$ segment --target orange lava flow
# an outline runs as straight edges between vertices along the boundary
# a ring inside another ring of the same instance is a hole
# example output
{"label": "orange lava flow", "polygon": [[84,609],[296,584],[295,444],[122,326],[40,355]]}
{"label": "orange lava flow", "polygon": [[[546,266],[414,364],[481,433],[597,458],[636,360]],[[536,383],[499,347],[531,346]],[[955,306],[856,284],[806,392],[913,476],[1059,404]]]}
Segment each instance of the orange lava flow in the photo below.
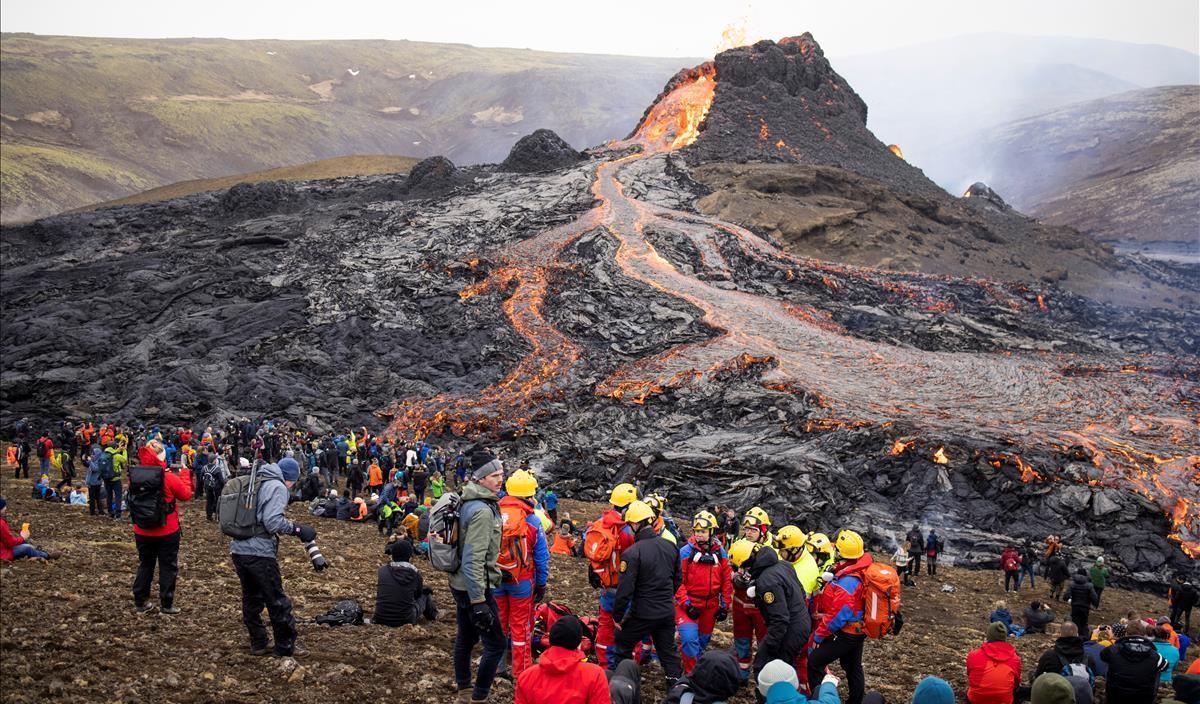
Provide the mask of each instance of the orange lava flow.
{"label": "orange lava flow", "polygon": [[[715,336],[624,364],[595,386],[594,394],[640,405],[667,390],[696,387],[735,371],[756,374],[764,388],[818,394],[827,417],[805,419],[806,432],[903,421],[961,436],[1063,447],[1085,446],[1107,484],[1133,490],[1155,502],[1174,525],[1173,536],[1191,556],[1200,556],[1200,456],[1200,426],[1178,399],[1195,394],[1185,381],[1146,364],[1128,364],[1118,373],[1107,373],[1105,364],[1060,354],[937,352],[871,341],[849,335],[824,314],[793,303],[711,283],[733,277],[721,245],[733,247],[794,277],[796,271],[838,292],[837,278],[857,277],[875,284],[884,295],[938,313],[955,307],[924,289],[871,269],[837,265],[789,255],[742,227],[637,200],[627,194],[620,178],[625,165],[694,143],[713,98],[715,85],[711,64],[655,104],[633,137],[613,147],[640,146],[642,151],[599,163],[591,189],[599,204],[578,220],[522,243],[501,257],[505,265],[462,294],[464,299],[516,285],[503,310],[531,350],[499,383],[468,397],[439,396],[429,400],[396,404],[392,429],[422,433],[448,427],[459,433],[509,423],[521,427],[540,403],[571,387],[572,373],[580,361],[580,348],[546,321],[543,311],[548,276],[562,247],[586,231],[602,226],[618,244],[614,260],[626,277],[694,306]],[[687,237],[699,253],[706,277],[683,272],[660,254],[645,235],[647,227]],[[1017,466],[1023,481],[1042,481],[1045,475],[1014,455],[994,455],[990,462]],[[953,464],[941,446],[932,456],[935,463]],[[902,454],[912,446],[898,441],[891,454]],[[1104,373],[1077,373],[1094,366]]]}

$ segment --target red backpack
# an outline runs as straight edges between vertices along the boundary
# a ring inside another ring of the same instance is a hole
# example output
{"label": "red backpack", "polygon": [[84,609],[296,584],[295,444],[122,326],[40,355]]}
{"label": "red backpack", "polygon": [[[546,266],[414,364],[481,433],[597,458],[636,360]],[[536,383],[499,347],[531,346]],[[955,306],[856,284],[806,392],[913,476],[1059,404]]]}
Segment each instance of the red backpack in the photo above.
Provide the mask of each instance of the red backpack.
{"label": "red backpack", "polygon": [[1002,571],[1012,572],[1020,570],[1020,561],[1018,555],[1015,551],[1006,551],[1002,556]]}
{"label": "red backpack", "polygon": [[620,525],[606,527],[600,519],[587,526],[584,535],[583,555],[590,561],[592,571],[596,573],[603,588],[616,588],[619,578],[619,565]]}
{"label": "red backpack", "polygon": [[[549,632],[559,618],[573,613],[569,607],[558,602],[550,601],[538,605],[534,611],[532,642],[535,653],[539,653],[549,647]],[[594,619],[586,617],[579,618],[584,626],[584,633],[579,649],[585,653],[592,652],[598,629],[598,622]]]}
{"label": "red backpack", "polygon": [[862,579],[858,593],[862,601],[863,618],[862,631],[870,638],[882,638],[894,632],[901,607],[901,582],[898,574],[892,566],[879,563],[873,563],[858,575]]}

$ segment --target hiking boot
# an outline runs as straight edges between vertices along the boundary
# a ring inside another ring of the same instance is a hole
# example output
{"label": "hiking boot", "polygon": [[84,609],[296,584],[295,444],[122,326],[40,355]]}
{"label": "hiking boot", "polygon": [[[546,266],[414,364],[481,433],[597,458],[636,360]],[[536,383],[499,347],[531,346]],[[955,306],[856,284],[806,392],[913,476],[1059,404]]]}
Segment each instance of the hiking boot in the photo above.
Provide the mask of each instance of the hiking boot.
{"label": "hiking boot", "polygon": [[473,689],[468,687],[469,688],[459,689],[457,693],[457,700],[458,704],[471,704],[472,700]]}
{"label": "hiking boot", "polygon": [[303,646],[298,643],[294,644],[290,653],[276,653],[276,657],[284,657],[301,658],[309,655],[309,651]]}
{"label": "hiking boot", "polygon": [[269,643],[261,647],[251,647],[250,654],[256,657],[262,657],[271,655],[273,653],[273,649],[270,643]]}
{"label": "hiking boot", "polygon": [[55,550],[46,550],[46,559],[51,560],[56,560],[62,558],[62,552]]}
{"label": "hiking boot", "polygon": [[136,613],[140,614],[144,614],[151,613],[155,608],[154,606],[148,603],[141,604],[135,604],[135,609]]}
{"label": "hiking boot", "polygon": [[181,610],[177,607],[171,606],[162,606],[159,613],[171,615],[179,614]]}

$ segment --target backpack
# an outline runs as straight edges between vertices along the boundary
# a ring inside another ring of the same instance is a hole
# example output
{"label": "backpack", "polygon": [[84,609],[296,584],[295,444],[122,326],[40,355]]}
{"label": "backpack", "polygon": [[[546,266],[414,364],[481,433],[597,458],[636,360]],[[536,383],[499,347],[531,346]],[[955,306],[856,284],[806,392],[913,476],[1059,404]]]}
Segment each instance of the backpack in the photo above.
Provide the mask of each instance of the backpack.
{"label": "backpack", "polygon": [[501,506],[502,533],[497,565],[502,571],[514,579],[524,579],[533,563],[532,555],[533,547],[530,543],[529,530],[530,526],[526,521],[525,512],[516,507]]}
{"label": "backpack", "polygon": [[462,502],[459,495],[453,492],[444,493],[429,511],[428,554],[431,565],[437,570],[445,572],[457,572],[461,564],[460,525],[459,521]]}
{"label": "backpack", "polygon": [[136,466],[129,471],[130,485],[127,497],[127,503],[131,520],[135,526],[145,529],[156,529],[164,526],[168,515],[176,510],[173,502],[167,503],[164,495],[165,469],[155,466]]}
{"label": "backpack", "polygon": [[362,608],[357,601],[350,599],[337,602],[329,611],[315,618],[315,623],[333,627],[345,625],[362,625],[364,621]]}
{"label": "backpack", "polygon": [[236,539],[247,539],[258,536],[269,535],[265,528],[260,524],[257,514],[260,484],[257,473],[258,467],[254,466],[249,474],[232,478],[226,483],[218,500],[218,518],[221,531],[226,535]]}
{"label": "backpack", "polygon": [[1002,570],[1008,572],[1014,572],[1019,570],[1020,564],[1017,553],[1005,553],[1002,557]]}
{"label": "backpack", "polygon": [[104,481],[113,481],[116,477],[113,459],[111,454],[107,452],[102,452],[97,461],[97,467],[100,478]]}
{"label": "backpack", "polygon": [[619,551],[620,527],[605,527],[599,519],[587,526],[584,536],[583,554],[590,561],[592,571],[598,576],[601,586],[605,588],[612,588],[617,586],[619,575]]}
{"label": "backpack", "polygon": [[205,487],[209,489],[216,489],[221,481],[222,474],[221,465],[225,460],[218,458],[204,468],[202,475],[202,480]]}
{"label": "backpack", "polygon": [[871,638],[881,638],[898,631],[897,625],[903,621],[900,615],[901,601],[901,584],[899,576],[893,567],[880,563],[873,563],[859,574],[861,585],[858,593],[862,603],[863,620],[862,624],[863,632]]}
{"label": "backpack", "polygon": [[1087,663],[1069,663],[1059,654],[1060,663],[1063,665],[1060,674],[1069,681],[1075,691],[1075,698],[1076,704],[1092,704],[1095,679],[1094,673]]}
{"label": "backpack", "polygon": [[[564,616],[574,614],[568,606],[559,602],[549,601],[538,605],[534,611],[531,643],[535,653],[539,654],[549,646],[549,633],[555,623]],[[591,652],[597,637],[598,627],[598,620],[582,616],[580,620],[584,628],[580,649],[585,653]]]}

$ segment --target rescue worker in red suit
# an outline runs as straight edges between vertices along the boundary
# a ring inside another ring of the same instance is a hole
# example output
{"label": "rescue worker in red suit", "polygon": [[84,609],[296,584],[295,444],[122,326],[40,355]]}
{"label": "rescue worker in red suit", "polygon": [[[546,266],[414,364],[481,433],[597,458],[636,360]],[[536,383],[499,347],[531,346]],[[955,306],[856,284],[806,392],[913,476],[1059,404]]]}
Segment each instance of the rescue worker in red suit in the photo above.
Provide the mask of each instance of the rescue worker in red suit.
{"label": "rescue worker in red suit", "polygon": [[[624,513],[630,504],[637,499],[637,490],[632,484],[623,483],[615,486],[610,495],[610,508],[596,521],[588,526],[584,535],[584,554],[590,561],[589,579],[592,586],[600,590],[598,628],[595,646],[597,661],[601,667],[606,667],[615,654],[615,629],[612,609],[615,601],[622,552],[634,544],[635,538],[633,531],[625,522]],[[610,542],[611,551],[597,552],[598,546]]]}
{"label": "rescue worker in red suit", "polygon": [[[746,682],[749,678],[752,661],[752,644],[759,642],[765,637],[767,630],[765,620],[751,597],[747,596],[748,583],[738,579],[733,579],[733,622],[735,655],[738,662],[741,679]],[[773,547],[773,537],[769,531],[771,524],[770,518],[764,510],[759,507],[752,507],[744,516],[742,522],[742,537],[750,542]]]}
{"label": "rescue worker in red suit", "polygon": [[689,675],[711,639],[715,622],[726,620],[732,600],[732,574],[727,552],[713,534],[717,527],[717,518],[708,511],[702,511],[693,518],[693,535],[680,551],[682,582],[676,594],[676,624],[681,643],[683,672]]}
{"label": "rescue worker in red suit", "polygon": [[820,682],[829,663],[839,661],[846,675],[849,691],[848,704],[862,704],[865,692],[865,678],[862,665],[863,649],[866,636],[863,630],[863,608],[861,592],[861,573],[874,562],[871,555],[865,552],[862,537],[853,531],[842,530],[836,538],[837,561],[833,564],[832,573],[823,574],[822,580],[827,582],[813,600],[815,626],[809,648],[808,665],[808,682]]}
{"label": "rescue worker in red suit", "polygon": [[509,641],[512,675],[514,679],[533,664],[530,632],[532,627],[534,605],[544,599],[548,576],[549,552],[541,519],[535,514],[533,501],[538,487],[536,479],[528,471],[518,470],[511,475],[505,484],[506,496],[499,501],[502,525],[500,551],[497,563],[503,575],[501,584],[493,592],[496,599],[502,628]]}

